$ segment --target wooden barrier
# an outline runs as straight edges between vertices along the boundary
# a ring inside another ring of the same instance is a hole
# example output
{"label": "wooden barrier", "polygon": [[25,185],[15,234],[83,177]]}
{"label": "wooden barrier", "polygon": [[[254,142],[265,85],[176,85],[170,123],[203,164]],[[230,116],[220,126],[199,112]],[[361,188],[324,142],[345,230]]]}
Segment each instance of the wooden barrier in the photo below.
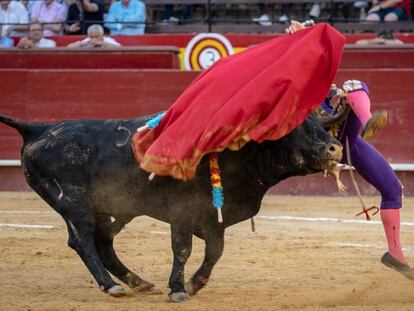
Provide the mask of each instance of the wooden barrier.
{"label": "wooden barrier", "polygon": [[414,68],[414,44],[409,44],[397,47],[393,46],[376,46],[368,48],[364,46],[350,45],[346,45],[344,53],[341,62],[341,68],[344,69],[361,69],[359,70],[374,68],[374,69],[385,68],[389,69],[392,68]]}
{"label": "wooden barrier", "polygon": [[68,68],[91,69],[119,68],[134,69],[138,68],[143,69],[147,68],[158,69],[180,69],[180,64],[178,56],[179,50],[177,47],[169,46],[146,46],[142,47],[128,47],[97,49],[74,49],[70,48],[38,49],[21,50],[11,49],[0,49],[0,68],[50,69],[63,69]]}

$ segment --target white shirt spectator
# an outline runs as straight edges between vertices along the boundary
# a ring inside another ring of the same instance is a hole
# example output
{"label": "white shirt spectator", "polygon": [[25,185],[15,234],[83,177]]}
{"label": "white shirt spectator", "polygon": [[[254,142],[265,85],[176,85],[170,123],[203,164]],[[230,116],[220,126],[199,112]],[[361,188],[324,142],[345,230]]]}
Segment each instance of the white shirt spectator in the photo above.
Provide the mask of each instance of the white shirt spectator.
{"label": "white shirt spectator", "polygon": [[89,48],[114,47],[118,47],[122,45],[112,38],[104,36],[104,30],[102,26],[98,24],[94,24],[88,27],[87,34],[87,38],[83,39],[84,40],[74,42],[69,44],[68,47],[73,48]]}
{"label": "white shirt spectator", "polygon": [[45,38],[41,38],[40,40],[35,46],[39,48],[55,48],[56,46],[56,42],[53,40],[47,39]]}
{"label": "white shirt spectator", "polygon": [[34,22],[30,24],[29,29],[28,36],[22,37],[19,41],[16,47],[21,49],[42,48],[55,48],[56,46],[56,42],[52,40],[44,38],[43,35],[43,27],[41,23],[37,22]]}
{"label": "white shirt spectator", "polygon": [[[5,24],[29,24],[28,12],[24,6],[21,2],[14,1],[10,1],[8,4],[7,9],[4,9],[4,3],[2,0],[0,7],[0,23]],[[20,36],[24,35],[24,32],[16,31],[11,31],[14,25],[3,25],[2,35],[6,35],[9,31],[11,36]]]}
{"label": "white shirt spectator", "polygon": [[[121,46],[121,44],[114,39],[113,38],[104,36],[103,38],[103,42],[106,43],[113,44],[111,45]],[[80,41],[82,46],[86,46],[91,42],[91,38],[88,37]]]}

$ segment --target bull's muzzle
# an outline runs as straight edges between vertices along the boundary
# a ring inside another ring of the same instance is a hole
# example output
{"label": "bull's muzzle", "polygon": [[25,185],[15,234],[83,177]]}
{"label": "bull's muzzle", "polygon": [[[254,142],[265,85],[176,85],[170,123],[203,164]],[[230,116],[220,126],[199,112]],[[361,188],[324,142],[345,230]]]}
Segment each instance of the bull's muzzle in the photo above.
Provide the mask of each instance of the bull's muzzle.
{"label": "bull's muzzle", "polygon": [[332,161],[337,162],[339,162],[342,158],[343,147],[340,144],[332,142],[332,143],[327,144],[326,149],[327,147],[327,152],[329,155]]}

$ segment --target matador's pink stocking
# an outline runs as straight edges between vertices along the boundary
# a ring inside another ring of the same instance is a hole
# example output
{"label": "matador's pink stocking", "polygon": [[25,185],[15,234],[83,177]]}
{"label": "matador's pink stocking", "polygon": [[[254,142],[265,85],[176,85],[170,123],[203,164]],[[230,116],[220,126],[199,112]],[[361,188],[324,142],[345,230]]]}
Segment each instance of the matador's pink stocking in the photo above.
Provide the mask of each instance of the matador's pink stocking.
{"label": "matador's pink stocking", "polygon": [[400,209],[396,209],[381,209],[381,218],[384,228],[388,244],[389,252],[392,256],[403,264],[408,264],[402,250],[400,240]]}

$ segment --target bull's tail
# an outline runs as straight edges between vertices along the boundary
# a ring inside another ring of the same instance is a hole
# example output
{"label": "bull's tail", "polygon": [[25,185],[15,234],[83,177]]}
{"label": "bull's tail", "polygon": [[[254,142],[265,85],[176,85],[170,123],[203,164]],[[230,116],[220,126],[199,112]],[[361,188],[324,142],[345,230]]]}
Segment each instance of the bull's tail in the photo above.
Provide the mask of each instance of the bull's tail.
{"label": "bull's tail", "polygon": [[1,122],[7,125],[16,129],[22,136],[25,141],[29,139],[31,139],[40,136],[48,126],[47,125],[39,124],[34,124],[26,122],[23,121],[16,118],[11,117],[3,115],[0,115],[0,122]]}

